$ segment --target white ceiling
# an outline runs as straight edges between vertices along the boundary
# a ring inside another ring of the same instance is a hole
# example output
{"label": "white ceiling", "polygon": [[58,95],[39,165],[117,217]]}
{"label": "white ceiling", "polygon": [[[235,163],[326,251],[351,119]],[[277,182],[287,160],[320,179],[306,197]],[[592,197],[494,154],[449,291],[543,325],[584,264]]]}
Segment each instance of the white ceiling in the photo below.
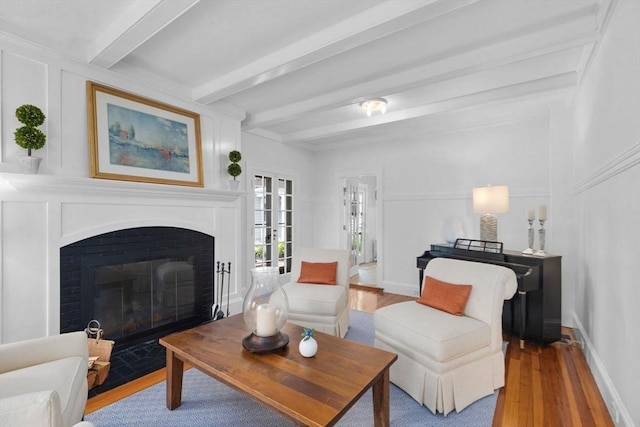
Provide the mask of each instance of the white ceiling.
{"label": "white ceiling", "polygon": [[[411,133],[439,131],[513,113],[521,115],[543,107],[546,102],[570,95],[582,77],[601,35],[613,0],[185,0],[0,0],[0,31],[54,50],[64,56],[146,81],[180,97],[228,111],[246,112],[243,130],[289,144],[316,149]],[[367,117],[357,103],[368,97],[385,97],[389,102],[387,114]]]}

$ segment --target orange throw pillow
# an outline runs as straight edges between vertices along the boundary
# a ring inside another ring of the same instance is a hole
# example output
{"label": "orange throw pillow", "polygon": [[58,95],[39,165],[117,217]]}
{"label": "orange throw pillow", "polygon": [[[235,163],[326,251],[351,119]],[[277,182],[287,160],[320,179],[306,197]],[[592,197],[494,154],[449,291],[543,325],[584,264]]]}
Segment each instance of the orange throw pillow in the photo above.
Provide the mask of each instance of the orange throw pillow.
{"label": "orange throw pillow", "polygon": [[424,283],[424,288],[422,293],[417,302],[458,316],[462,316],[472,289],[472,285],[458,284],[453,284],[441,281],[431,277],[427,276]]}
{"label": "orange throw pillow", "polygon": [[323,284],[332,285],[336,285],[337,266],[338,262],[320,263],[316,263],[301,261],[301,271],[300,276],[297,281],[299,283]]}

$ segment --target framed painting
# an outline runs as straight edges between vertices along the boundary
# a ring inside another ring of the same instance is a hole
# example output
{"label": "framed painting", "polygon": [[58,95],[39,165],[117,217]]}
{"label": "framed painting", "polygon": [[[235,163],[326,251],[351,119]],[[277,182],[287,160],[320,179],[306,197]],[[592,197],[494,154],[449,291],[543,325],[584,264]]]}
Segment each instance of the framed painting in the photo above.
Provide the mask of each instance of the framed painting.
{"label": "framed painting", "polygon": [[202,152],[200,134],[200,118],[198,114],[96,83],[87,81],[88,126],[90,153],[90,177],[95,178],[203,187]]}

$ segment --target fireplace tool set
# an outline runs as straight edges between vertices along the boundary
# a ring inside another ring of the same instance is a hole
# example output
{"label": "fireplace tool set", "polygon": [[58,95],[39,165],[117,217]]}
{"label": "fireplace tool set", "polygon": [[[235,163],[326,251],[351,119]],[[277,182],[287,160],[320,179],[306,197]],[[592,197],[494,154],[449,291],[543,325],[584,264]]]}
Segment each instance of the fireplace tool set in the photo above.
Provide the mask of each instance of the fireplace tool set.
{"label": "fireplace tool set", "polygon": [[217,275],[219,287],[219,298],[213,311],[214,315],[214,320],[218,320],[225,317],[225,314],[223,308],[224,282],[225,274],[227,274],[227,289],[226,314],[227,318],[230,315],[229,304],[230,272],[231,274],[231,262],[227,263],[226,270],[225,268],[225,264],[218,261],[217,264]]}

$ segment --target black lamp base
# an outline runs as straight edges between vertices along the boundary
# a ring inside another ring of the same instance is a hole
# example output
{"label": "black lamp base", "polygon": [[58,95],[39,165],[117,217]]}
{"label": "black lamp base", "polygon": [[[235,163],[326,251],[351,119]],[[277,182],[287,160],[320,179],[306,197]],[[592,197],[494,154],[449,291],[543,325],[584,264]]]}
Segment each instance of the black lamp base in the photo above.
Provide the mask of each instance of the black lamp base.
{"label": "black lamp base", "polygon": [[245,349],[253,353],[266,353],[279,350],[287,346],[289,342],[289,338],[287,334],[280,331],[276,334],[268,337],[261,337],[252,333],[243,339],[242,344]]}

